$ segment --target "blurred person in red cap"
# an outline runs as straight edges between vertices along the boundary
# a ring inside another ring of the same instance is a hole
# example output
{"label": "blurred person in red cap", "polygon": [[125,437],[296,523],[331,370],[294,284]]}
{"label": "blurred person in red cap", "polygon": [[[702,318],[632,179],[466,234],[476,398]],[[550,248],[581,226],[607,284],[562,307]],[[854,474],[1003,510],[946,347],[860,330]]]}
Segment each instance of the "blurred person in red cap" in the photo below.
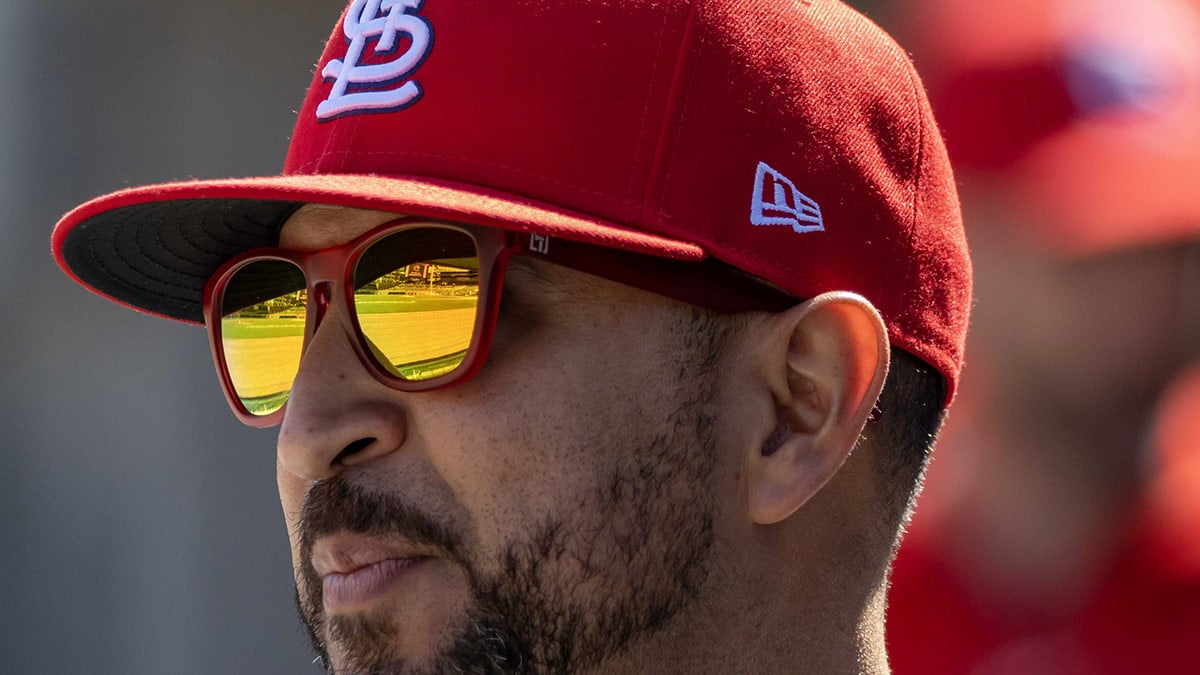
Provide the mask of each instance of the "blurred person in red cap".
{"label": "blurred person in red cap", "polygon": [[59,221],[52,243],[62,269],[91,291],[144,312],[207,326],[218,375],[235,416],[251,426],[278,426],[278,488],[291,541],[299,610],[323,665],[335,672],[524,673],[887,672],[883,616],[890,563],[934,438],[957,386],[971,296],[971,272],[953,177],[922,86],[905,54],[881,30],[839,1],[567,0],[552,3],[469,0],[354,0],[336,25],[300,111],[282,176],[176,183],[124,190],[84,204]]}
{"label": "blurred person in red cap", "polygon": [[1186,565],[1167,575],[1148,541],[1188,542],[1172,556],[1186,561],[1200,546],[1193,520],[1164,518],[1179,507],[1163,507],[1159,485],[1177,485],[1182,449],[1165,456],[1153,429],[1168,385],[1200,355],[1200,15],[1194,1],[1152,0],[1136,3],[1083,0],[988,2],[980,0],[920,0],[895,13],[895,29],[925,75],[959,176],[977,272],[978,305],[973,322],[973,373],[928,478],[926,496],[898,559],[889,614],[889,642],[897,673],[1110,673],[1165,672],[1193,668],[1194,636],[1200,635],[1200,570]]}

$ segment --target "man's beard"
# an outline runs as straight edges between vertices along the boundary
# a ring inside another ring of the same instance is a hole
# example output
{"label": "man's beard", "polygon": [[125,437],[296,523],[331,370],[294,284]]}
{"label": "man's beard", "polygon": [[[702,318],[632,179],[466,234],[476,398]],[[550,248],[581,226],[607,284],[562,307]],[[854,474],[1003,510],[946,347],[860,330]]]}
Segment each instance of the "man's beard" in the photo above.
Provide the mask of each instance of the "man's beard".
{"label": "man's beard", "polygon": [[[542,518],[509,540],[487,566],[465,532],[452,529],[399,494],[378,494],[359,488],[343,474],[315,485],[306,498],[300,523],[301,549],[297,603],[314,648],[328,672],[335,672],[328,645],[335,644],[346,662],[336,664],[340,671],[359,673],[569,673],[592,668],[619,654],[633,641],[658,631],[697,598],[707,575],[713,539],[714,504],[713,365],[716,338],[710,335],[702,357],[681,366],[676,412],[654,425],[651,433],[636,423],[590,438],[588,446],[604,443],[626,456],[576,502]],[[393,618],[382,612],[328,618],[323,613],[322,582],[311,564],[312,545],[320,537],[340,530],[381,537],[400,536],[413,544],[434,550],[463,570],[471,600],[427,664],[415,664],[401,659],[392,650],[399,629]]]}

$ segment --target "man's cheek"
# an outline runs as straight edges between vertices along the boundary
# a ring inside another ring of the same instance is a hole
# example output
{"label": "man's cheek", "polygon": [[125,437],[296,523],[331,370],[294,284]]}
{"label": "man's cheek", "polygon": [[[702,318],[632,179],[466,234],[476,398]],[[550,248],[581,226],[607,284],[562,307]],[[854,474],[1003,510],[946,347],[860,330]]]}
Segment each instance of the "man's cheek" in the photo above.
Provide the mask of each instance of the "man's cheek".
{"label": "man's cheek", "polygon": [[293,478],[288,477],[281,472],[278,478],[279,495],[282,513],[287,530],[294,569],[299,569],[301,563],[300,556],[300,535],[299,526],[301,510],[305,494],[303,485],[304,481],[299,481]]}

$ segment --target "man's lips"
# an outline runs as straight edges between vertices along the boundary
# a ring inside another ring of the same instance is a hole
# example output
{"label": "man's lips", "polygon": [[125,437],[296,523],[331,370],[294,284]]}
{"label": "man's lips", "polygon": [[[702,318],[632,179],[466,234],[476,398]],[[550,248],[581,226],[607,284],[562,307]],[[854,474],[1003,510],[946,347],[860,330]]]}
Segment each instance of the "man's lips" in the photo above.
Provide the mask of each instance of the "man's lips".
{"label": "man's lips", "polygon": [[429,558],[389,558],[358,569],[350,573],[330,573],[323,578],[323,603],[327,614],[344,613],[365,608],[393,584]]}
{"label": "man's lips", "polygon": [[423,564],[431,560],[429,553],[406,543],[383,540],[346,533],[339,533],[319,540],[313,545],[312,560],[313,567],[322,580],[323,604],[327,613],[336,614],[365,609],[396,582],[408,576]]}

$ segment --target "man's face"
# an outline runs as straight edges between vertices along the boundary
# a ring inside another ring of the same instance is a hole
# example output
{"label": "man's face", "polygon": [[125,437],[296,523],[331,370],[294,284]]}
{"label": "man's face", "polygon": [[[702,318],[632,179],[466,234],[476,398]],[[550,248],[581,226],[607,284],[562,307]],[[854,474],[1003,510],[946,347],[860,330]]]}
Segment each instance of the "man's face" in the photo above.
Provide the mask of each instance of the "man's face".
{"label": "man's face", "polygon": [[[278,483],[292,546],[300,611],[328,668],[351,672],[459,672],[566,671],[595,666],[685,612],[705,582],[714,538],[716,441],[714,431],[717,337],[709,319],[686,305],[576,272],[519,259],[509,269],[493,347],[481,372],[470,381],[430,392],[402,393],[378,383],[360,364],[336,317],[326,317],[307,349],[279,436]],[[284,226],[281,246],[315,250],[348,240],[393,217],[387,214],[321,208],[302,210]]]}

